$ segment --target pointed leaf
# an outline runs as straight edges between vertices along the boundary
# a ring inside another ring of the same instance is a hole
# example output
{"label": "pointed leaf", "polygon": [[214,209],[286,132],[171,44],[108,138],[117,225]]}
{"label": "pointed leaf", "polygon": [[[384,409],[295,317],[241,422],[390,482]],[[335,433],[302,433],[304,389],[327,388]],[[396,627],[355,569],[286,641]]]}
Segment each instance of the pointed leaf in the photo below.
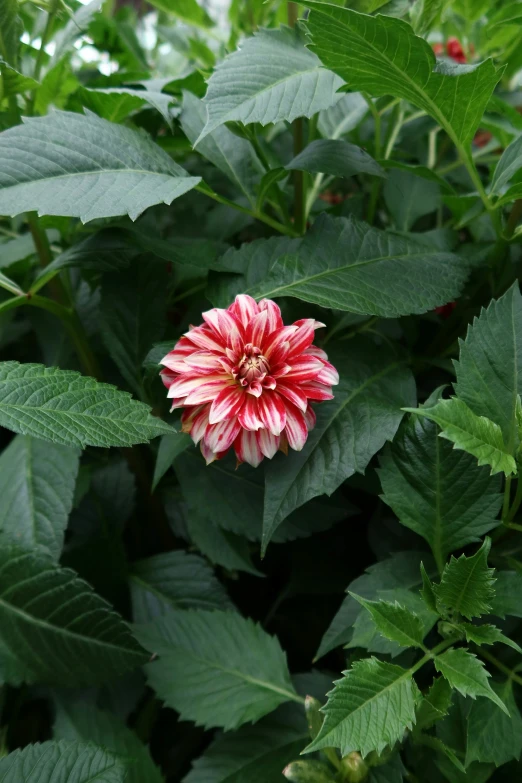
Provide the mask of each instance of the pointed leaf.
{"label": "pointed leaf", "polygon": [[327,747],[339,747],[343,757],[352,751],[358,751],[364,756],[373,751],[380,752],[387,744],[392,745],[403,736],[405,730],[412,727],[415,717],[415,689],[410,670],[372,658],[355,662],[342,679],[335,682],[324,709],[325,717],[320,733],[306,750],[310,752]]}
{"label": "pointed leaf", "polygon": [[203,558],[180,550],[157,555],[134,563],[129,577],[133,607],[133,620],[138,623],[146,623],[152,621],[155,617],[164,615],[173,609],[232,609],[233,606],[224,588],[215,576],[212,569]]}
{"label": "pointed leaf", "polygon": [[446,131],[457,146],[466,148],[470,145],[491,95],[501,76],[501,71],[496,70],[491,59],[474,66],[438,63],[431,47],[425,40],[414,35],[411,26],[402,20],[380,15],[369,17],[349,9],[307,0],[303,0],[304,5],[312,9],[306,26],[312,38],[311,48],[320,58],[324,65],[339,74],[351,89],[365,91],[374,96],[389,95],[405,99],[432,116]]}
{"label": "pointed leaf", "polygon": [[174,96],[155,90],[130,88],[120,86],[108,88],[81,88],[79,94],[83,105],[97,114],[113,122],[119,122],[130,113],[147,105],[152,107],[158,111],[172,130],[174,110],[170,108],[176,100]]}
{"label": "pointed leaf", "polygon": [[513,695],[511,680],[503,684],[492,683],[492,687],[509,711],[509,718],[502,710],[494,708],[485,701],[479,699],[472,704],[467,721],[467,732],[466,767],[474,761],[485,763],[490,762],[498,766],[506,763],[513,759],[519,759],[522,751],[522,719]]}
{"label": "pointed leaf", "polygon": [[517,444],[516,417],[517,395],[522,394],[522,298],[517,281],[500,299],[492,301],[468,329],[466,339],[460,342],[460,352],[459,361],[455,363],[457,378],[455,389],[457,395],[475,414],[489,418],[500,426],[508,450],[512,454]]}
{"label": "pointed leaf", "polygon": [[419,704],[416,711],[416,723],[415,730],[420,730],[429,728],[444,717],[447,713],[451,704],[452,698],[452,689],[449,683],[443,676],[435,679],[428,692],[422,699]]}
{"label": "pointed leaf", "polygon": [[[487,468],[477,466],[475,457],[465,452],[455,450],[450,443],[438,437],[437,424],[414,415],[401,427],[397,436],[381,458],[379,476],[383,490],[383,499],[392,509],[402,524],[418,533],[428,542],[439,564],[443,564],[450,552],[480,539],[482,535],[498,524],[497,515],[502,503],[500,476],[491,477]],[[432,409],[428,404],[419,411]]]}
{"label": "pointed leaf", "polygon": [[192,441],[189,435],[178,431],[175,435],[164,435],[160,440],[155,466],[153,479],[151,488],[153,493],[163,477],[172,466],[174,460],[190,446],[192,445]]}
{"label": "pointed leaf", "polygon": [[522,165],[522,139],[519,135],[514,141],[506,147],[496,166],[491,184],[491,189],[492,193],[501,193],[504,188],[511,179],[519,172]]}
{"label": "pointed leaf", "polygon": [[226,729],[238,728],[244,723],[256,721],[285,701],[301,701],[291,683],[285,655],[275,637],[270,636],[258,625],[234,612],[189,611],[173,611],[153,624],[139,627],[137,631],[138,638],[150,651],[159,655],[159,659],[147,666],[148,682],[161,699],[180,713],[183,720],[192,720],[207,727],[220,726]]}
{"label": "pointed leaf", "polygon": [[356,472],[363,473],[372,457],[396,431],[401,419],[401,401],[414,397],[415,389],[411,373],[400,360],[395,360],[386,352],[380,351],[366,340],[352,341],[346,349],[330,352],[331,361],[341,370],[340,384],[336,387],[334,400],[322,404],[317,410],[317,422],[301,452],[292,455],[291,461],[279,455],[267,466],[262,545],[265,550],[279,524],[293,511],[318,494],[332,494],[342,482]]}
{"label": "pointed leaf", "polygon": [[318,116],[318,128],[323,137],[331,139],[337,139],[348,133],[358,125],[369,110],[368,105],[361,93],[352,92],[350,93],[340,94],[339,100],[330,107],[320,112]]}
{"label": "pointed leaf", "polygon": [[491,601],[491,613],[503,618],[507,615],[511,615],[517,617],[522,617],[522,573],[517,571],[496,571],[495,594]]}
{"label": "pointed leaf", "polygon": [[16,362],[2,362],[0,366],[0,425],[14,431],[69,446],[126,446],[147,441],[159,435],[172,433],[171,427],[150,414],[148,406],[131,398],[129,394],[73,371],[67,371],[35,364],[20,364]]}
{"label": "pointed leaf", "polygon": [[434,662],[436,669],[447,679],[451,686],[457,690],[464,696],[469,696],[473,699],[479,696],[484,697],[494,702],[504,712],[509,715],[507,708],[488,682],[489,674],[480,660],[474,655],[462,648],[455,648],[435,657]]}
{"label": "pointed leaf", "polygon": [[311,142],[295,157],[284,168],[291,170],[298,170],[324,173],[340,177],[351,177],[355,174],[365,173],[381,177],[387,176],[383,168],[369,155],[362,148],[339,139],[320,139]]}
{"label": "pointed leaf", "polygon": [[439,436],[454,443],[454,448],[465,451],[477,458],[479,466],[488,464],[491,468],[491,474],[503,472],[508,476],[516,472],[516,463],[504,441],[500,426],[484,416],[478,416],[460,399],[454,397],[448,400],[441,400],[434,406],[429,408],[405,409],[410,412],[434,421],[442,430]]}
{"label": "pointed leaf", "polygon": [[388,639],[397,643],[402,647],[421,647],[425,633],[423,623],[419,616],[397,602],[393,603],[386,601],[372,601],[366,600],[355,594],[350,594],[369,612],[379,632]]}
{"label": "pointed leaf", "polygon": [[464,631],[467,642],[472,642],[478,645],[486,644],[487,645],[492,645],[496,643],[502,643],[513,648],[518,652],[522,654],[522,648],[514,641],[505,635],[496,627],[490,624],[478,625],[474,625],[470,623],[461,623],[460,626]]}
{"label": "pointed leaf", "polygon": [[231,54],[216,68],[208,82],[208,89],[204,101],[208,109],[208,120],[200,136],[199,141],[221,124],[230,121],[238,121],[246,124],[257,122],[263,125],[284,120],[290,122],[301,116],[309,117],[335,103],[337,90],[343,83],[339,77],[321,67],[319,59],[305,47],[303,37],[298,30],[283,28],[276,30],[262,30],[244,41],[241,49]]}
{"label": "pointed leaf", "polygon": [[44,117],[25,119],[24,123],[0,133],[0,214],[13,216],[25,211],[36,211],[40,214],[78,217],[84,222],[97,218],[128,215],[134,220],[149,206],[162,203],[168,204],[197,185],[201,178],[191,177],[146,135],[107,121],[92,114],[86,116],[70,112],[56,111]]}
{"label": "pointed leaf", "polygon": [[443,571],[440,584],[434,588],[437,598],[437,603],[441,613],[460,614],[469,619],[490,612],[491,608],[490,602],[494,595],[494,569],[488,568],[487,559],[491,546],[491,540],[487,537],[478,551],[471,557],[462,556],[457,559],[453,556]]}
{"label": "pointed leaf", "polygon": [[418,176],[412,172],[394,168],[389,174],[383,189],[383,196],[387,207],[393,219],[396,228],[401,231],[410,231],[419,218],[434,212],[441,204],[440,186],[435,182]]}
{"label": "pointed leaf", "polygon": [[26,436],[16,436],[0,456],[0,530],[11,542],[19,544],[22,548],[35,549],[39,546],[46,547],[57,560],[61,553],[67,521],[73,505],[73,498],[79,464],[79,454],[77,450],[56,444],[51,444]]}
{"label": "pointed leaf", "polygon": [[422,562],[421,562],[420,566],[423,586],[420,593],[427,607],[432,611],[437,612],[436,594],[434,586],[430,579]]}
{"label": "pointed leaf", "polygon": [[79,579],[74,572],[56,566],[45,552],[28,553],[4,545],[0,550],[0,669],[6,681],[16,684],[38,682],[72,686],[94,683],[110,679],[146,662],[146,654],[134,639],[125,623],[104,600],[94,593],[88,584]]}
{"label": "pointed leaf", "polygon": [[1,40],[0,43],[0,77],[3,87],[3,97],[8,97],[34,90],[39,86],[38,82],[33,79],[18,72],[17,70],[1,60]]}
{"label": "pointed leaf", "polygon": [[3,783],[55,783],[59,780],[65,783],[123,783],[126,779],[126,769],[123,760],[101,748],[87,743],[59,741],[50,741],[40,744],[28,745],[0,759],[0,778]]}

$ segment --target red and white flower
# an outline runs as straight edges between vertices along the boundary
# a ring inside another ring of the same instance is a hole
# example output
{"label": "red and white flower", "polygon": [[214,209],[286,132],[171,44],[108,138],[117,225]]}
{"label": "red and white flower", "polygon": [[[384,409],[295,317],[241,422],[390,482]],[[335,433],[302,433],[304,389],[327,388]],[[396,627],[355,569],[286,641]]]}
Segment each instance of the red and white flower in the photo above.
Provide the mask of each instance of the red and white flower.
{"label": "red and white flower", "polygon": [[227,309],[216,308],[203,313],[204,324],[189,330],[163,359],[161,375],[172,402],[172,409],[183,408],[182,429],[190,434],[195,443],[199,443],[207,464],[222,457],[233,446],[239,461],[248,463],[255,467],[267,456],[270,460],[279,449],[286,453],[288,448],[302,450],[316,417],[310,402],[333,399],[331,387],[340,381],[336,369],[328,362],[326,352],[313,345],[315,329],[325,325],[312,319],[302,319],[289,326],[283,324],[279,307],[273,301],[265,299],[258,303],[249,295],[239,295]]}

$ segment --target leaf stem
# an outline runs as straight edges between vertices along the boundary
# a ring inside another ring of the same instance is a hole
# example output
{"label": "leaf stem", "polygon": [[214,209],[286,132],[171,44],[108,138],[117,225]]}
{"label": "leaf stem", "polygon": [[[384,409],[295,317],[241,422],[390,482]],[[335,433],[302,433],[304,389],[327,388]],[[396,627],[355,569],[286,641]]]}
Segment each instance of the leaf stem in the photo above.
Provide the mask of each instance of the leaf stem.
{"label": "leaf stem", "polygon": [[[277,183],[272,184],[272,189],[275,193],[281,214],[285,222],[285,225],[290,226],[290,217],[284,195],[281,191]],[[258,157],[267,173],[273,170],[268,159],[255,133],[252,133],[250,138]]]}
{"label": "leaf stem", "polygon": [[504,495],[502,513],[502,521],[507,523],[507,519],[510,506],[510,494],[512,478],[512,475],[509,475],[505,481]]}
{"label": "leaf stem", "polygon": [[194,188],[199,192],[220,203],[233,208],[261,221],[283,234],[294,237],[299,236],[293,228],[286,226],[278,221],[271,218],[263,212],[258,212],[247,208],[216,193],[206,184],[202,183]]}
{"label": "leaf stem", "polygon": [[522,686],[522,677],[518,675],[512,670],[498,659],[492,654],[486,650],[481,647],[476,648],[478,654],[486,660],[493,664],[497,669],[505,674],[512,680],[518,684]]}
{"label": "leaf stem", "polygon": [[[381,116],[374,103],[369,96],[363,95],[373,116],[375,125],[374,148],[374,157],[377,161],[381,156],[381,128],[382,130]],[[380,178],[374,178],[368,207],[367,220],[368,224],[373,224],[375,217],[377,204],[381,185]]]}
{"label": "leaf stem", "polygon": [[[509,526],[516,530],[518,528],[513,526],[512,521],[520,507],[522,503],[522,482],[521,478],[517,478],[517,487],[514,500],[504,520],[504,524]],[[521,530],[522,530],[522,526],[518,526]]]}

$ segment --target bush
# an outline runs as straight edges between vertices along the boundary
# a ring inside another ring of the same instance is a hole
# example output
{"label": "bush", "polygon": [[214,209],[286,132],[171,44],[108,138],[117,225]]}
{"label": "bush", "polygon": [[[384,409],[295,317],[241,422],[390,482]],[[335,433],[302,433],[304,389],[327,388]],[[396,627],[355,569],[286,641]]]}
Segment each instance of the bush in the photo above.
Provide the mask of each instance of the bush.
{"label": "bush", "polygon": [[521,778],[522,592],[521,484],[522,302],[519,286],[522,203],[522,4],[488,0],[353,0],[324,2],[151,0],[153,6],[55,0],[0,0],[0,566],[0,779],[6,783],[156,783],[182,780],[186,783],[415,783],[509,782]]}

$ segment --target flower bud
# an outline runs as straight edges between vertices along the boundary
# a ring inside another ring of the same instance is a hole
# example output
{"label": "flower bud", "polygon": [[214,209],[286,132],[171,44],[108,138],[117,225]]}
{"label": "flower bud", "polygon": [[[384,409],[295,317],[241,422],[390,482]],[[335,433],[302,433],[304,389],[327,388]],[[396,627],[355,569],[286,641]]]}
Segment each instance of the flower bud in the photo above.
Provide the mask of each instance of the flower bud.
{"label": "flower bud", "polygon": [[310,735],[311,739],[315,739],[319,732],[323,722],[323,717],[320,712],[321,704],[318,700],[313,697],[308,695],[305,699],[305,711]]}
{"label": "flower bud", "polygon": [[317,761],[304,760],[301,760],[290,763],[283,771],[284,777],[291,783],[335,783],[335,778],[329,767],[321,762]]}
{"label": "flower bud", "polygon": [[359,783],[365,780],[370,770],[359,752],[351,752],[341,760],[343,780],[347,781],[347,783]]}

